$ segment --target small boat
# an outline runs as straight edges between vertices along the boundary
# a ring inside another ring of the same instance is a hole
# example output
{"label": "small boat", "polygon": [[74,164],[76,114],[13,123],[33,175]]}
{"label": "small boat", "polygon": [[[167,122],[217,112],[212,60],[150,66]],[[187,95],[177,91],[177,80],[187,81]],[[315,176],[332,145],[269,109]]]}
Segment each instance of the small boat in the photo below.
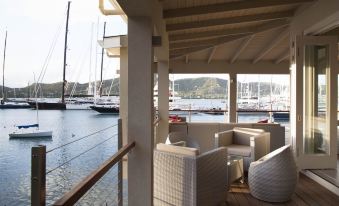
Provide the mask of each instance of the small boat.
{"label": "small boat", "polygon": [[119,107],[115,105],[93,105],[95,106],[90,106],[91,109],[103,114],[119,114]]}
{"label": "small boat", "polygon": [[9,136],[11,138],[24,138],[41,137],[52,137],[52,131],[48,131],[40,130],[39,128],[39,124],[34,124],[30,125],[24,125],[16,126],[17,128],[14,132],[10,133]]}
{"label": "small boat", "polygon": [[1,102],[0,107],[0,109],[20,109],[31,108],[29,104],[27,103],[11,102]]}
{"label": "small boat", "polygon": [[65,103],[57,102],[28,102],[28,104],[29,104],[31,108],[36,109],[37,109],[38,106],[38,109],[43,110],[64,110],[66,109],[66,105]]}
{"label": "small boat", "polygon": [[2,98],[0,101],[0,109],[17,109],[30,108],[30,106],[26,103],[21,103],[13,101],[8,101],[8,100],[5,96],[5,75],[5,68],[6,56],[7,38],[7,30],[6,33],[4,47],[4,53],[3,64],[2,81]]}
{"label": "small boat", "polygon": [[217,108],[212,108],[212,109],[205,111],[203,111],[203,113],[211,115],[224,115],[225,112],[220,109],[222,108],[215,109]]}
{"label": "small boat", "polygon": [[289,112],[273,112],[273,116],[274,120],[289,120],[290,116]]}

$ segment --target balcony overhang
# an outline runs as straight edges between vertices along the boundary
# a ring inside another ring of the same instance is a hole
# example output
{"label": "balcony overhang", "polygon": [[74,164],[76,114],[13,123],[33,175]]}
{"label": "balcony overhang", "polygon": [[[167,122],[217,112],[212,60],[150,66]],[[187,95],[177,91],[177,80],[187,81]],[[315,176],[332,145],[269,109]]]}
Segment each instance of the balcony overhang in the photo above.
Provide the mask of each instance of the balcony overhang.
{"label": "balcony overhang", "polygon": [[106,50],[108,56],[111,57],[120,57],[120,48],[127,47],[128,42],[127,40],[127,36],[125,35],[120,35],[118,36],[114,36],[106,37],[102,40],[98,40],[98,44],[103,48]]}

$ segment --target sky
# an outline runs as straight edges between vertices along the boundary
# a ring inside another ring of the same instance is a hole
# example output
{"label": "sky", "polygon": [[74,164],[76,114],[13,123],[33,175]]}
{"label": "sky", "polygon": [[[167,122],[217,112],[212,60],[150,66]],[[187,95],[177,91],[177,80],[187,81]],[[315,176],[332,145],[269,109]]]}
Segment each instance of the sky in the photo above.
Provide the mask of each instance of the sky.
{"label": "sky", "polygon": [[[5,34],[8,30],[5,71],[5,85],[9,87],[24,87],[35,82],[43,69],[46,62],[49,62],[43,80],[38,82],[49,83],[58,82],[62,81],[64,38],[66,15],[67,0],[0,0],[0,61],[2,66]],[[101,14],[98,8],[98,0],[73,0],[71,4],[70,13],[68,42],[66,78],[68,82],[74,81],[84,83],[95,79],[99,80],[100,76],[101,49],[97,43],[97,40],[102,38],[103,32],[103,22],[107,21],[106,32],[106,36],[121,35],[127,33],[127,24],[118,16],[112,16],[106,17]],[[116,70],[119,69],[119,58],[109,58],[104,56],[103,77],[105,79],[117,78]],[[180,75],[178,74],[173,77],[176,79],[206,76],[228,79],[227,75],[212,74],[208,75]],[[54,39],[57,39],[56,43],[49,61],[46,61],[48,54],[52,47]],[[260,81],[270,81],[270,77],[262,77]],[[238,80],[247,79],[251,79],[239,77]],[[254,75],[251,80],[257,79]],[[172,81],[173,76],[169,75]],[[0,73],[2,77],[2,68]],[[109,4],[105,7],[109,8]]]}
{"label": "sky", "polygon": [[[34,76],[37,79],[47,58],[49,51],[52,47],[53,41],[57,35],[56,45],[49,61],[46,73],[42,81],[48,83],[63,81],[62,80],[63,55],[67,0],[0,0],[0,61],[2,66],[5,35],[5,31],[8,30],[5,71],[5,85],[11,87],[23,87],[34,82]],[[93,82],[95,75],[95,62],[98,65],[96,75],[99,80],[100,72],[101,49],[97,43],[97,39],[101,39],[103,34],[103,22],[107,20],[106,32],[106,36],[124,34],[128,33],[126,24],[120,17],[116,16],[104,17],[100,12],[98,8],[98,0],[73,0],[71,4],[69,26],[66,79],[69,81],[88,82],[90,78]],[[119,67],[119,59],[105,57],[104,62],[104,79],[114,78]],[[2,76],[2,67],[0,73]]]}

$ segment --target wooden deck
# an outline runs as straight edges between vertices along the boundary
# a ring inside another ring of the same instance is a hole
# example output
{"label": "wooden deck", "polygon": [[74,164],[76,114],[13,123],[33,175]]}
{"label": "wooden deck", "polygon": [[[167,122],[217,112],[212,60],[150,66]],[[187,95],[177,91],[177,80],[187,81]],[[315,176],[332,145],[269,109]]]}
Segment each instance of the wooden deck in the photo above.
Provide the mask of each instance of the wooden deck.
{"label": "wooden deck", "polygon": [[227,205],[230,206],[234,206],[238,205],[242,206],[249,205],[254,206],[258,205],[263,206],[271,205],[302,206],[312,205],[313,206],[317,205],[322,206],[322,205],[327,206],[331,205],[335,206],[339,206],[339,196],[336,195],[302,174],[300,174],[299,179],[295,193],[290,201],[283,203],[270,203],[259,200],[250,195],[248,186],[246,183],[244,184],[237,183],[232,185],[229,194],[228,192]]}

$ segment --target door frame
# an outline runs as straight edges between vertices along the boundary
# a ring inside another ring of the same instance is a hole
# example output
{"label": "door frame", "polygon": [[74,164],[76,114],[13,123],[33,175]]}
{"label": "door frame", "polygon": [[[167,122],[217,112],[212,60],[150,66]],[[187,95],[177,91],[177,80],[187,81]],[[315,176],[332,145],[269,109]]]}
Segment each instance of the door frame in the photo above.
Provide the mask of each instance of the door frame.
{"label": "door frame", "polygon": [[[296,158],[299,169],[327,169],[336,168],[337,164],[337,92],[338,88],[337,83],[338,79],[337,62],[338,50],[337,46],[338,40],[336,36],[296,36],[296,71],[298,74],[298,81],[294,89],[298,90],[298,95],[296,105],[297,103],[297,130],[299,130],[297,133],[295,145],[296,151]],[[304,94],[304,45],[325,45],[329,45],[329,64],[330,68],[329,81],[330,109],[329,113],[330,127],[329,131],[330,137],[330,150],[329,155],[317,154],[304,154],[304,147],[303,143],[304,131]]]}

